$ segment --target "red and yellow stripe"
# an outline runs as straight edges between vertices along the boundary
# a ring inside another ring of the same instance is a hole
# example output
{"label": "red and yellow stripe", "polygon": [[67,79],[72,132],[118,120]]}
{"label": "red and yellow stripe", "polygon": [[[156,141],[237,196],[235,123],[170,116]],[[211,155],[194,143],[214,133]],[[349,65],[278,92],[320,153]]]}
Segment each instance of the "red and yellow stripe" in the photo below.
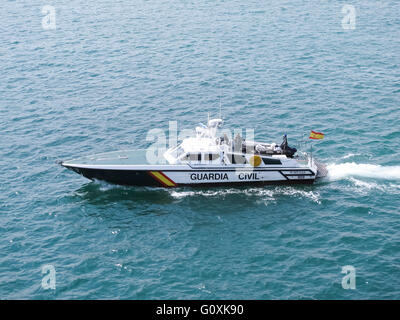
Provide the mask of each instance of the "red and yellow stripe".
{"label": "red and yellow stripe", "polygon": [[324,134],[319,132],[311,131],[309,138],[312,139],[322,139],[324,138]]}
{"label": "red and yellow stripe", "polygon": [[161,183],[163,186],[168,187],[176,187],[177,185],[175,182],[168,177],[161,171],[149,171],[149,174]]}

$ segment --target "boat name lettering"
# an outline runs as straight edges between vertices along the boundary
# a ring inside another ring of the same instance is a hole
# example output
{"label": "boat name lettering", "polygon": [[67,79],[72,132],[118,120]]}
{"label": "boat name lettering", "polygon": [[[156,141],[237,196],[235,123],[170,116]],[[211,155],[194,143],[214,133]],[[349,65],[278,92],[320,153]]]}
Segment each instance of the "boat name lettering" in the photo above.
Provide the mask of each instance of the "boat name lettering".
{"label": "boat name lettering", "polygon": [[257,177],[257,173],[253,172],[254,173],[240,173],[238,176],[239,179],[242,180],[260,180],[258,176]]}
{"label": "boat name lettering", "polygon": [[193,180],[229,180],[228,177],[227,173],[193,173],[191,174],[190,175],[190,179]]}

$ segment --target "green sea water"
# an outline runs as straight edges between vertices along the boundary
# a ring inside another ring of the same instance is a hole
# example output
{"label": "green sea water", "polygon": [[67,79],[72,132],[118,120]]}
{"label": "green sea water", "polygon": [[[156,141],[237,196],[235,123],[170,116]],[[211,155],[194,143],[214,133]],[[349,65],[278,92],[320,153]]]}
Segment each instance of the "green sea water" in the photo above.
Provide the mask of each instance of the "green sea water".
{"label": "green sea water", "polygon": [[[213,1],[104,1],[2,1],[0,15],[0,299],[398,299],[400,295],[400,68],[400,3],[396,1],[241,1],[235,0]],[[279,186],[227,188],[177,189],[121,187],[87,180],[57,165],[54,161],[122,149],[146,148],[152,143],[145,140],[150,129],[158,128],[168,133],[169,121],[177,121],[179,131],[192,128],[207,119],[207,113],[218,116],[220,100],[226,126],[231,129],[253,128],[257,140],[280,142],[283,134],[288,133],[289,144],[296,146],[310,130],[322,131],[326,138],[313,144],[313,156],[328,165],[329,176],[312,186]],[[355,269],[355,289],[345,289],[342,285],[344,265]],[[55,9],[55,29],[46,29],[45,12],[41,11],[46,4]],[[55,268],[54,289],[41,283],[47,275],[46,264]],[[342,11],[345,4],[353,6],[354,12]]]}

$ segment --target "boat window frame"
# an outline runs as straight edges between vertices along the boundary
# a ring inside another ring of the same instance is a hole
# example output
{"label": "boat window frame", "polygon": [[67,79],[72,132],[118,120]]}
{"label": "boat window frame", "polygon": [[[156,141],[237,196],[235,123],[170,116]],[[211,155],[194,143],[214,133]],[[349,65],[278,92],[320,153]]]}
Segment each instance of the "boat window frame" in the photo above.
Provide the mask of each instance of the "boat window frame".
{"label": "boat window frame", "polygon": [[[265,165],[282,165],[282,161],[279,159],[275,159],[268,157],[261,157],[262,161],[264,164]],[[265,161],[270,161],[269,163]]]}
{"label": "boat window frame", "polygon": [[220,159],[220,156],[221,157],[219,153],[211,152],[205,152],[207,153],[203,153],[203,161],[208,162],[212,162],[216,160]]}
{"label": "boat window frame", "polygon": [[[246,155],[238,153],[230,152],[232,153],[226,153],[226,156],[230,164],[243,165],[247,164],[249,163],[246,157]],[[237,156],[244,160],[244,161],[242,164],[241,162],[239,163],[235,160],[237,160]]]}
{"label": "boat window frame", "polygon": [[[181,161],[188,162],[201,162],[201,160],[202,156],[200,152],[186,152],[180,159]],[[196,156],[196,159],[192,158],[192,156]]]}

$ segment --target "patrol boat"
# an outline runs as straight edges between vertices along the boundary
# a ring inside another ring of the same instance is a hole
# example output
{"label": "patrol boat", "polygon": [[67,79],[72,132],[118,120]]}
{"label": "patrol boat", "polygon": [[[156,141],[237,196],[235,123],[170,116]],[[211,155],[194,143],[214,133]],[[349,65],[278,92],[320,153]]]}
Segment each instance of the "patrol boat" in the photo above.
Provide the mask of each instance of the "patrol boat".
{"label": "patrol boat", "polygon": [[250,185],[279,184],[312,184],[316,179],[327,174],[325,166],[319,163],[311,156],[305,152],[299,152],[294,148],[289,147],[286,134],[281,145],[244,140],[239,134],[231,141],[226,134],[218,137],[217,132],[223,123],[223,119],[210,119],[208,124],[196,127],[195,136],[184,139],[180,144],[165,151],[159,159],[154,159],[154,150],[128,150],[99,154],[69,161],[62,161],[61,165],[91,180],[101,180],[120,185],[163,187],[193,186]]}

